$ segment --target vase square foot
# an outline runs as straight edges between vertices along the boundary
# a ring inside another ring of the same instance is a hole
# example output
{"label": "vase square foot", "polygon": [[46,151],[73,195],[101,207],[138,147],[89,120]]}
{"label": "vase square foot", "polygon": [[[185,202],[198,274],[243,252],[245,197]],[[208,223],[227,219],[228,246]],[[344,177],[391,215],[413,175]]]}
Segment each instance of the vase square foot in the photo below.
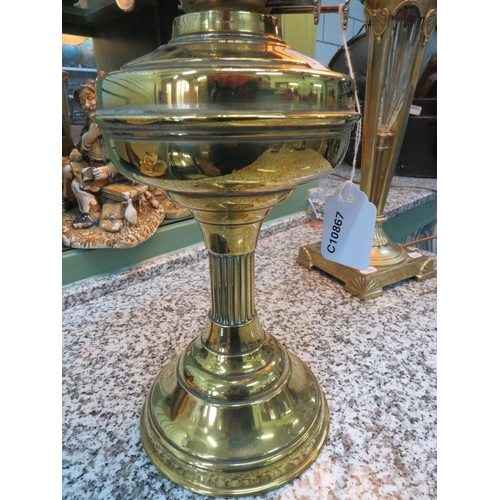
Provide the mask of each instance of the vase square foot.
{"label": "vase square foot", "polygon": [[321,241],[300,247],[297,263],[311,270],[314,266],[344,283],[344,289],[349,293],[363,300],[368,300],[382,295],[384,287],[397,283],[406,279],[413,278],[420,281],[434,277],[436,273],[433,259],[416,252],[409,252],[405,260],[396,264],[375,267],[371,266],[366,270],[360,271],[325,259],[321,253]]}

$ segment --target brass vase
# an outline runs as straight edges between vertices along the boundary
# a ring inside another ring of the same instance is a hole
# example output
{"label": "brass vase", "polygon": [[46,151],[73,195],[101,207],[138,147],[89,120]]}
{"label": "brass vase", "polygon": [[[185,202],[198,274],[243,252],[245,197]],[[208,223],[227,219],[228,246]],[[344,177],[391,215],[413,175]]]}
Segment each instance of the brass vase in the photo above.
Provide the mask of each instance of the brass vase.
{"label": "brass vase", "polygon": [[272,207],[289,196],[298,185],[309,183],[329,174],[343,160],[353,126],[360,116],[354,110],[354,87],[351,78],[333,72],[289,48],[282,39],[278,20],[264,12],[265,1],[243,1],[246,11],[234,10],[238,2],[190,1],[183,4],[185,12],[174,21],[172,40],[167,45],[97,80],[98,110],[93,119],[98,122],[115,165],[130,179],[164,189],[173,200],[189,208],[201,227],[209,258],[212,301],[205,329],[183,353],[166,365],[153,383],[143,407],[140,425],[142,440],[148,456],[161,473],[179,485],[197,493],[218,496],[245,496],[272,490],[295,478],[315,459],[326,439],[330,412],[314,375],[298,357],[286,351],[276,338],[262,328],[254,304],[254,252],[262,222]]}
{"label": "brass vase", "polygon": [[393,176],[397,165],[426,45],[437,24],[436,0],[363,0],[369,50],[364,117],[363,122],[363,152],[361,160],[361,190],[366,193],[369,199],[377,207],[377,217],[370,263],[373,266],[396,266],[406,261],[408,257],[408,251],[400,245],[390,241],[382,226],[387,219],[384,209]]}
{"label": "brass vase", "polygon": [[427,43],[437,24],[436,0],[361,0],[363,4],[368,44],[368,64],[363,119],[361,170],[360,188],[377,209],[369,271],[352,269],[324,259],[321,254],[321,242],[303,246],[299,251],[298,262],[308,268],[317,267],[345,282],[345,290],[362,299],[370,299],[381,295],[385,286],[413,277],[420,281],[435,276],[434,260],[417,252],[410,252],[400,244],[391,241],[382,227],[387,220],[385,204],[397,164],[423,57]]}

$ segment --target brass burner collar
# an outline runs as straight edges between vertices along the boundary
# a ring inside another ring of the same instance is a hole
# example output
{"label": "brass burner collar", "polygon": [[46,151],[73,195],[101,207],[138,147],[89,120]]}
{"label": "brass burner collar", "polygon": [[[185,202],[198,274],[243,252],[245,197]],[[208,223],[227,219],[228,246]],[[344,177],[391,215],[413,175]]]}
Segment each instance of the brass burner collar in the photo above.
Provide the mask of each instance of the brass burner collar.
{"label": "brass burner collar", "polygon": [[216,34],[219,36],[222,34],[235,34],[248,33],[254,36],[257,35],[282,39],[281,27],[277,19],[270,15],[252,12],[232,11],[216,11],[212,10],[181,15],[174,20],[173,25],[172,39],[170,43],[179,37],[189,35],[203,35]]}

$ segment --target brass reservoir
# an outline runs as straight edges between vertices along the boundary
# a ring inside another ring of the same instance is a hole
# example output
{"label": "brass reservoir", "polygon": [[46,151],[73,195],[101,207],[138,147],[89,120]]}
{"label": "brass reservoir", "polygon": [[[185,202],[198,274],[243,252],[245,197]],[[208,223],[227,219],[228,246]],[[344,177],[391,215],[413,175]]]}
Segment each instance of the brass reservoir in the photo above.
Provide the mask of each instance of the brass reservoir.
{"label": "brass reservoir", "polygon": [[348,76],[334,73],[319,63],[297,53],[282,41],[280,24],[274,16],[252,12],[212,10],[181,15],[174,22],[172,41],[155,51],[128,64],[119,71],[107,74],[97,81],[98,110],[94,117],[105,137],[113,161],[125,176],[142,183],[162,188],[190,208],[202,208],[190,197],[202,195],[228,197],[270,194],[289,190],[327,175],[344,157],[351,130],[360,116],[354,109],[354,83]]}

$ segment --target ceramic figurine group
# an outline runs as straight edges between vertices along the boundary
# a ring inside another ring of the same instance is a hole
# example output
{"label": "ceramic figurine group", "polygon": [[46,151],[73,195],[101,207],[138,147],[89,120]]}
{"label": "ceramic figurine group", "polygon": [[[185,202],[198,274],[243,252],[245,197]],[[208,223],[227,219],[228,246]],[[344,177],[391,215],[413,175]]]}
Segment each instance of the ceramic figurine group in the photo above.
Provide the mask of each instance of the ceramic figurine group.
{"label": "ceramic figurine group", "polygon": [[[135,246],[149,238],[157,229],[164,218],[183,218],[190,215],[189,211],[170,200],[162,190],[155,189],[151,190],[145,185],[125,179],[118,171],[110,160],[98,125],[92,122],[92,114],[96,111],[95,80],[88,79],[74,91],[74,100],[81,108],[88,119],[83,127],[77,144],[68,157],[63,157],[62,174],[62,184],[63,206],[62,227],[63,245],[74,248],[127,248]],[[159,168],[163,170],[167,167],[153,157],[144,159],[144,168],[153,172]]]}

